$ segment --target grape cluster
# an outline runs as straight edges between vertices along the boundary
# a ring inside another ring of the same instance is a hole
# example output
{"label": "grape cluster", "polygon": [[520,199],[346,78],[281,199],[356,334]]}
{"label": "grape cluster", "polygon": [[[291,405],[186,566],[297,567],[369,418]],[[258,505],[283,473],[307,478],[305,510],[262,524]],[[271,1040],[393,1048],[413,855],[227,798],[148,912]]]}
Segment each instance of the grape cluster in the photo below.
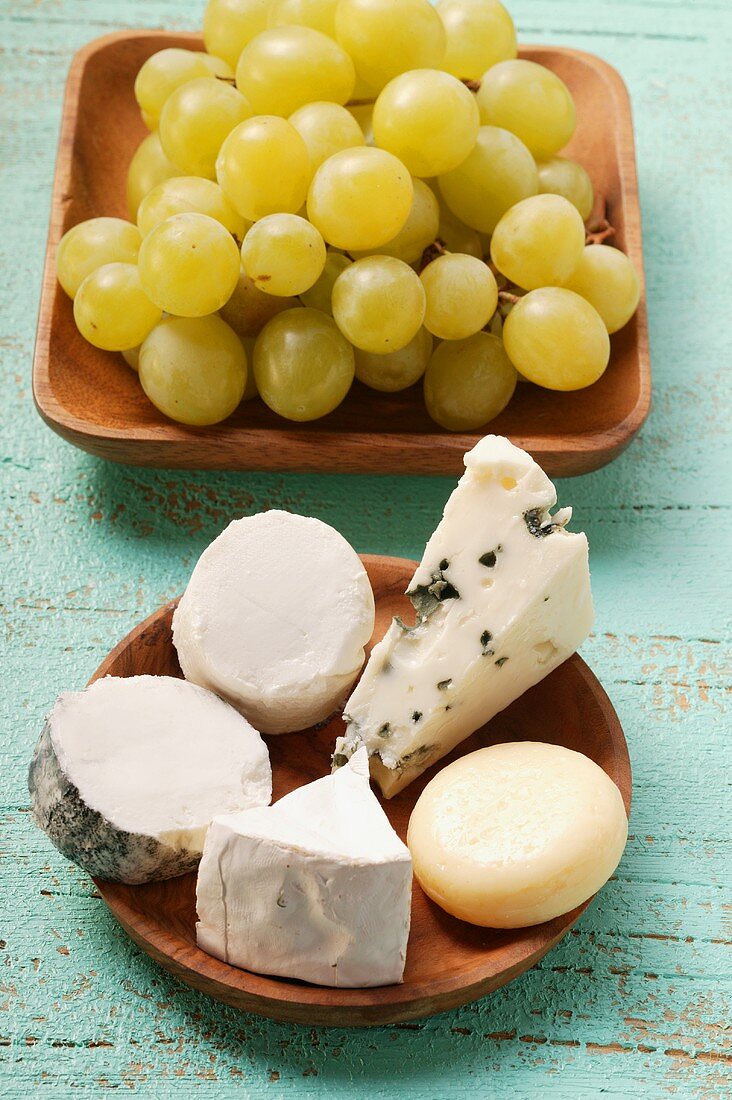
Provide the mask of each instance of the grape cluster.
{"label": "grape cluster", "polygon": [[257,392],[270,408],[289,420],[308,421],[331,413],[347,394],[355,377],[373,389],[393,393],[423,380],[425,406],[436,423],[456,432],[481,427],[506,408],[519,378],[556,391],[592,385],[608,366],[611,334],[628,322],[639,302],[639,281],[627,256],[607,244],[584,243],[595,196],[586,169],[559,154],[575,131],[575,107],[569,90],[551,70],[518,58],[514,24],[499,0],[343,0],[208,0],[203,27],[206,52],[168,48],[151,55],[136,75],[135,95],[149,132],[128,166],[127,196],[132,222],[101,216],[71,228],[59,244],[56,269],[81,334],[96,347],[123,353],[153,404],[168,417],[193,426],[217,423]]}

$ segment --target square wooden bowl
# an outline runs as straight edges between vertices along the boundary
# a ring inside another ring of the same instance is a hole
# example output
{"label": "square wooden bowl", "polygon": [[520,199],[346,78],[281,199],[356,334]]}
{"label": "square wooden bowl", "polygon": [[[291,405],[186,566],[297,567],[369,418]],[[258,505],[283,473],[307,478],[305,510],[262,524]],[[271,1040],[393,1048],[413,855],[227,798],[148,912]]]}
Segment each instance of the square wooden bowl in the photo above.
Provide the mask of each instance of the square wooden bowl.
{"label": "square wooden bowl", "polygon": [[[134,78],[142,63],[154,52],[168,46],[203,48],[199,36],[144,31],[113,34],[93,41],[74,57],[66,89],[33,370],[33,395],[41,416],[57,433],[75,445],[107,459],[139,465],[192,468],[436,474],[455,475],[462,471],[462,456],[484,432],[452,434],[434,425],[424,409],[420,385],[394,395],[377,393],[356,382],[343,404],[325,419],[298,425],[278,418],[257,399],[243,404],[225,423],[201,430],[170,422],[154,408],[120,355],[100,351],[87,344],[75,329],[71,303],[55,279],[55,252],[62,234],[78,222],[97,215],[129,216],[125,201],[126,170],[134,150],[146,133],[133,94]],[[611,363],[602,378],[590,388],[573,393],[554,393],[521,383],[509,407],[488,426],[490,431],[505,435],[532,454],[551,476],[569,476],[594,470],[609,462],[627,446],[646,418],[650,403],[650,371],[645,304],[643,298],[635,318],[612,339]],[[578,129],[567,151],[589,170],[596,192],[616,230],[615,241],[631,258],[642,279],[641,232],[630,103],[618,72],[594,55],[565,48],[534,46],[521,49],[521,56],[541,62],[557,73],[571,88],[578,108]]]}

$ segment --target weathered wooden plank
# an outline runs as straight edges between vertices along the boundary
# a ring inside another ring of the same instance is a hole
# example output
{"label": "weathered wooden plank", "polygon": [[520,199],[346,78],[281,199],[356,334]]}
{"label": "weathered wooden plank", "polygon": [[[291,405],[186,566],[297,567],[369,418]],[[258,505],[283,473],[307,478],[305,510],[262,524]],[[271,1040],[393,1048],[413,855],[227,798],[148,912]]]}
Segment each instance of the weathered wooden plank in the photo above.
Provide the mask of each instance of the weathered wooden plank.
{"label": "weathered wooden plank", "polygon": [[298,1097],[414,1095],[419,1098],[525,1097],[730,1096],[730,1004],[732,1000],[728,756],[730,477],[727,381],[732,331],[726,281],[727,248],[719,226],[732,168],[728,137],[730,8],[724,1],[621,0],[598,6],[575,0],[517,0],[512,6],[524,39],[564,42],[599,53],[620,68],[632,91],[637,133],[654,369],[654,411],[638,442],[610,468],[558,487],[591,539],[598,621],[584,653],[607,686],[628,733],[636,776],[630,844],[617,874],[574,931],[539,967],[490,999],[416,1025],[365,1032],[295,1028],[240,1015],[179,986],[129,944],[82,873],[66,863],[30,825],[25,790],[25,765],[43,713],[61,688],[81,685],[106,651],[138,618],[178,591],[202,547],[233,516],[272,505],[313,513],[334,524],[362,550],[417,555],[451,487],[448,481],[155,472],[105,466],[55,440],[32,413],[29,372],[63,80],[71,52],[92,37],[123,26],[195,26],[202,4],[165,0],[11,0],[0,5],[4,117],[0,185],[5,224],[0,251],[6,278],[0,281],[2,548],[3,673],[0,814],[0,1091],[13,1100],[50,1089],[60,1098],[132,1091],[162,1100],[183,1095]]}

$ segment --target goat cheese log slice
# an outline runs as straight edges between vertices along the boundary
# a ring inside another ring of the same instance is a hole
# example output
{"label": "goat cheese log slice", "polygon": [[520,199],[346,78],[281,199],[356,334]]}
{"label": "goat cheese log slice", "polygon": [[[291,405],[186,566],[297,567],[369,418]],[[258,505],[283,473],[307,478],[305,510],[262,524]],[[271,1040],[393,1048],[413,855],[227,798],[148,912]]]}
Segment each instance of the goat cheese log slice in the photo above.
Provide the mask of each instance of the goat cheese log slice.
{"label": "goat cheese log slice", "polygon": [[38,741],[28,776],[34,820],[62,853],[94,876],[134,884],[169,878],[193,870],[200,859],[206,833],[214,814],[267,805],[271,799],[271,773],[268,751],[258,732],[234,709],[205,689],[172,677],[140,676],[126,678],[106,677],[83,691],[63,693],[56,701]]}
{"label": "goat cheese log slice", "polygon": [[213,690],[234,705],[263,733],[275,734],[301,730],[325,720],[341,706],[362,667],[374,624],[374,600],[367,574],[355,551],[337,531],[319,520],[274,510],[234,521],[201,555],[173,618],[173,638],[185,678]]}
{"label": "goat cheese log slice", "polygon": [[416,625],[409,627],[396,618],[372,652],[361,679],[346,705],[347,735],[336,743],[334,766],[341,764],[360,743],[369,748],[371,771],[387,798],[395,794],[571,655],[588,635],[594,620],[585,534],[569,534],[563,527],[572,514],[569,508],[551,517],[549,509],[557,503],[553,484],[530,456],[500,436],[486,436],[465,457],[466,471],[448,501],[441,522],[430,539],[407,593],[416,610]]}
{"label": "goat cheese log slice", "polygon": [[290,793],[272,806],[215,818],[208,835],[198,875],[197,902],[198,913],[197,936],[200,948],[228,963],[257,972],[293,978],[327,986],[360,987],[397,983],[402,981],[410,922],[412,867],[409,851],[394,832],[369,785],[368,756],[363,748],[340,770]]}

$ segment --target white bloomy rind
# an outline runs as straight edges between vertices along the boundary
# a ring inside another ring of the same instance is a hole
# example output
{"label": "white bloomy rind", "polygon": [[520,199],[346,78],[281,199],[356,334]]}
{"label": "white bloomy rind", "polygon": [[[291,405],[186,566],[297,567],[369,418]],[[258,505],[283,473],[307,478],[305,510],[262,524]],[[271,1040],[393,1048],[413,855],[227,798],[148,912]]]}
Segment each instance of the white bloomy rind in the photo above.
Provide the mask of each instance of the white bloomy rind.
{"label": "white bloomy rind", "polygon": [[203,688],[172,677],[138,676],[129,678],[105,677],[82,692],[65,692],[57,699],[38,741],[29,772],[29,785],[34,819],[63,854],[97,877],[134,884],[168,878],[193,870],[199,861],[209,824],[216,813],[267,805],[271,799],[271,773],[268,751],[258,732],[232,707]]}
{"label": "white bloomy rind", "polygon": [[412,866],[408,850],[398,838],[370,788],[367,753],[362,749],[340,770],[290,793],[271,807],[214,818],[199,869],[197,895],[199,947],[228,963],[257,972],[294,978],[326,986],[359,987],[398,983],[402,980],[410,921]]}
{"label": "white bloomy rind", "polygon": [[443,518],[430,540],[408,590],[417,611],[417,625],[410,629],[395,619],[382,640],[374,648],[359,683],[345,706],[348,733],[336,747],[335,762],[340,763],[358,743],[367,745],[372,771],[386,797],[391,797],[571,655],[589,634],[593,620],[586,537],[563,529],[571,514],[568,508],[551,518],[548,510],[556,504],[555,487],[531,457],[502,437],[486,436],[465,457],[466,471],[446,504]]}
{"label": "white bloomy rind", "polygon": [[185,678],[208,688],[227,699],[263,733],[274,734],[305,729],[328,718],[342,704],[362,666],[374,623],[374,598],[366,572],[355,551],[341,535],[322,521],[273,510],[234,521],[201,555],[173,618],[173,638]]}

